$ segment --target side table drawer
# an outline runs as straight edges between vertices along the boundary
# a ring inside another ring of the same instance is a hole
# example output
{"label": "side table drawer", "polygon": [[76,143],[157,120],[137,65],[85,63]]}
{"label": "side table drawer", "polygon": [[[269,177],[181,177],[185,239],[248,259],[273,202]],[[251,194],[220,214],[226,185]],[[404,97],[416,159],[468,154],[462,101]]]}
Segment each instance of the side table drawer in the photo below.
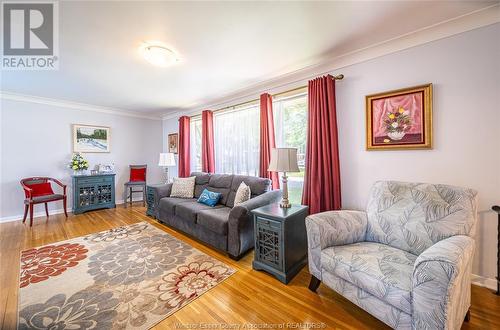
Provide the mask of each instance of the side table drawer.
{"label": "side table drawer", "polygon": [[280,222],[265,218],[256,216],[255,229],[256,240],[255,253],[255,260],[262,262],[279,270],[283,270],[282,240],[283,242],[282,231],[282,225]]}

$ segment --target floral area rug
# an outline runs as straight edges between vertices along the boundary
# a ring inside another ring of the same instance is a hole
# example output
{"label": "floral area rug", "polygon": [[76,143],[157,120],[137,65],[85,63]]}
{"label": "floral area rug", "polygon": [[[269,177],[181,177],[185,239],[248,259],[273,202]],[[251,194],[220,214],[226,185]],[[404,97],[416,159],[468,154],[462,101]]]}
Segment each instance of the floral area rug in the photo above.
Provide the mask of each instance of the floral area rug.
{"label": "floral area rug", "polygon": [[19,308],[18,329],[148,329],[232,275],[235,270],[147,223],[140,223],[23,251],[21,257]]}

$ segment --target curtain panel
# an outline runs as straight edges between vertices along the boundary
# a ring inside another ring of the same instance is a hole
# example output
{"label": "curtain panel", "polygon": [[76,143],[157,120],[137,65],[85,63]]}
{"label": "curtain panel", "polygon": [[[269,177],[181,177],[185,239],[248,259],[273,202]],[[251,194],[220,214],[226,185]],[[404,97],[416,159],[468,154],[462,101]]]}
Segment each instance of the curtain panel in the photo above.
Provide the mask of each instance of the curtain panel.
{"label": "curtain panel", "polygon": [[268,178],[272,180],[272,189],[279,189],[279,176],[277,172],[272,172],[268,171],[271,155],[271,149],[276,148],[275,139],[274,124],[272,104],[272,95],[265,93],[260,96],[260,144],[259,167],[259,177]]}
{"label": "curtain panel", "polygon": [[215,173],[215,164],[214,141],[213,111],[207,110],[202,111],[202,171],[209,173]]}
{"label": "curtain panel", "polygon": [[306,156],[306,165],[302,203],[309,206],[309,213],[312,214],[332,210],[337,210],[341,208],[341,190],[339,156],[335,93],[335,81],[331,75],[328,75],[309,81],[308,86],[308,126]]}
{"label": "curtain panel", "polygon": [[179,119],[179,135],[178,168],[178,177],[188,177],[190,174],[190,117],[186,116],[181,116]]}

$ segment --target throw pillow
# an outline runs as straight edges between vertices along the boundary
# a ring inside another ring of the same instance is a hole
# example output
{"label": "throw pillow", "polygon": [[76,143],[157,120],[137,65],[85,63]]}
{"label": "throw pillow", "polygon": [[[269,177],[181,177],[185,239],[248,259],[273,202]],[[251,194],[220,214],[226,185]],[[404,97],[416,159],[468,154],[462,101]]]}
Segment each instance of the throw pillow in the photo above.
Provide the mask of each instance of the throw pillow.
{"label": "throw pillow", "polygon": [[198,202],[209,206],[214,207],[220,199],[222,195],[221,193],[213,192],[210,191],[206,189],[204,189],[198,200]]}
{"label": "throw pillow", "polygon": [[[47,183],[40,183],[28,185],[28,187],[32,189],[32,197],[34,197],[50,195],[54,194],[54,193],[49,182],[45,182]],[[26,197],[28,197],[28,195],[26,192]]]}
{"label": "throw pillow", "polygon": [[171,192],[170,197],[189,198],[193,198],[194,194],[195,180],[195,176],[191,177],[185,178],[174,178]]}
{"label": "throw pillow", "polygon": [[145,182],[146,180],[146,168],[133,168],[131,169],[130,170],[130,181],[133,182]]}
{"label": "throw pillow", "polygon": [[239,204],[249,200],[251,197],[251,191],[249,186],[248,186],[242,181],[236,192],[234,203],[235,207],[238,203]]}

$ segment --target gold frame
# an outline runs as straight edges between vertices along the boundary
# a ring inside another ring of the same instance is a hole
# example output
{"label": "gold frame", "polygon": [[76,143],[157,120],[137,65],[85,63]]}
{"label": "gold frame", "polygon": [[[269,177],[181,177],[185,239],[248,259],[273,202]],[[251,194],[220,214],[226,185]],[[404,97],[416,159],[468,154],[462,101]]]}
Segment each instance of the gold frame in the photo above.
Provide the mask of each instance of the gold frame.
{"label": "gold frame", "polygon": [[[401,89],[368,95],[365,97],[366,111],[366,150],[403,150],[428,149],[432,149],[432,134],[433,130],[432,125],[432,83],[422,85]],[[372,128],[372,100],[377,99],[391,97],[399,95],[413,93],[423,91],[423,107],[424,143],[415,144],[383,145],[374,145],[372,138],[373,129]]]}
{"label": "gold frame", "polygon": [[[177,133],[170,133],[172,134],[168,134],[167,139],[167,149],[169,153],[171,153],[178,154],[179,148],[179,134]],[[171,135],[175,140],[175,151],[172,151],[170,147],[170,141]]]}
{"label": "gold frame", "polygon": [[[111,131],[110,127],[104,126],[91,125],[81,124],[72,124],[73,144],[73,152],[76,153],[110,153],[111,147]],[[78,127],[88,127],[107,130],[107,133],[108,147],[106,151],[86,151],[76,150],[77,141],[76,140],[76,132]]]}

